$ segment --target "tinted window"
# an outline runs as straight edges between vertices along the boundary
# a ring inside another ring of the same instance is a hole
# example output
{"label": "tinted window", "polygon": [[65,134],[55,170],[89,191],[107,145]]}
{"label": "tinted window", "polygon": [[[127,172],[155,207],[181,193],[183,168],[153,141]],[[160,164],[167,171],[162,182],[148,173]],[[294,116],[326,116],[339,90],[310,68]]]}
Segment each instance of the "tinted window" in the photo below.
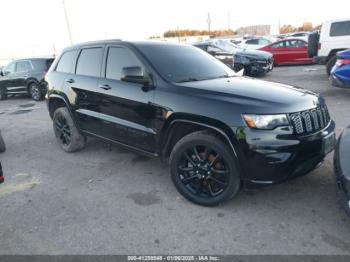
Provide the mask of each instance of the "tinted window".
{"label": "tinted window", "polygon": [[61,57],[56,69],[56,71],[61,72],[68,73],[72,73],[73,71],[75,60],[75,59],[77,52],[78,51],[74,50],[72,51],[68,51],[64,53]]}
{"label": "tinted window", "polygon": [[350,21],[346,21],[342,22],[338,22],[332,23],[330,31],[330,36],[341,36],[350,35]]}
{"label": "tinted window", "polygon": [[133,53],[129,50],[125,48],[119,47],[110,47],[108,51],[108,55],[106,69],[106,78],[118,80],[120,80],[121,76],[122,68],[126,67],[137,66],[142,67],[141,63]]}
{"label": "tinted window", "polygon": [[78,59],[76,71],[76,74],[90,76],[99,77],[100,75],[101,65],[102,53],[103,49],[101,48],[89,48],[87,49],[83,49],[80,54]]}
{"label": "tinted window", "polygon": [[180,82],[200,80],[210,79],[228,76],[229,75],[234,75],[234,73],[231,69],[215,58],[207,53],[202,51],[199,49],[192,46],[187,46],[167,44],[140,45],[138,48],[147,58],[164,78],[172,82]]}
{"label": "tinted window", "polygon": [[31,70],[31,66],[29,61],[20,61],[16,63],[16,72],[26,72],[30,70]]}
{"label": "tinted window", "polygon": [[32,64],[34,68],[34,70],[41,71],[47,71],[51,65],[53,61],[53,59],[33,59],[35,60],[31,60]]}
{"label": "tinted window", "polygon": [[258,39],[249,39],[251,40],[247,40],[246,43],[247,44],[257,45],[258,43]]}

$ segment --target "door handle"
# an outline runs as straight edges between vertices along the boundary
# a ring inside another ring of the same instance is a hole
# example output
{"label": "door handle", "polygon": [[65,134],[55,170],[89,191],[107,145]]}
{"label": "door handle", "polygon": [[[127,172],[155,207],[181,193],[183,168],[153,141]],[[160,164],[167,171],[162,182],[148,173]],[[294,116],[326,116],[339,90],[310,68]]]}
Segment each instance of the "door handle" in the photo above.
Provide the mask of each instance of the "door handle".
{"label": "door handle", "polygon": [[110,90],[111,88],[112,87],[107,84],[101,84],[103,85],[99,85],[98,87],[105,90]]}
{"label": "door handle", "polygon": [[71,84],[75,82],[74,79],[70,78],[71,79],[67,79],[65,80],[66,82]]}

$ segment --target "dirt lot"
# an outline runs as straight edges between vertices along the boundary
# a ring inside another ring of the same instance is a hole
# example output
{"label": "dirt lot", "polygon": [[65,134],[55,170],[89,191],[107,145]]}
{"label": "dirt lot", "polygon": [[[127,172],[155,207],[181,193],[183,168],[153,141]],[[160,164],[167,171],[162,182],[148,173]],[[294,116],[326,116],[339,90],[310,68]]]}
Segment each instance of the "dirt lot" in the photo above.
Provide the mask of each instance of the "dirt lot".
{"label": "dirt lot", "polygon": [[[332,155],[328,156],[323,165],[312,173],[296,180],[251,192],[241,192],[237,198],[220,207],[208,208],[197,206],[183,199],[176,191],[169,178],[167,165],[98,140],[90,138],[87,149],[77,153],[70,154],[63,152],[56,143],[52,129],[52,125],[44,102],[35,103],[25,98],[13,98],[0,102],[0,128],[7,143],[7,152],[0,154],[0,158],[6,177],[6,183],[0,187],[0,254],[191,254],[350,254],[350,220],[337,205],[332,174]],[[350,90],[332,88],[329,84],[323,66],[298,66],[294,67],[277,67],[266,79],[301,86],[323,94],[326,98],[331,115],[337,124],[337,132],[350,123]]]}

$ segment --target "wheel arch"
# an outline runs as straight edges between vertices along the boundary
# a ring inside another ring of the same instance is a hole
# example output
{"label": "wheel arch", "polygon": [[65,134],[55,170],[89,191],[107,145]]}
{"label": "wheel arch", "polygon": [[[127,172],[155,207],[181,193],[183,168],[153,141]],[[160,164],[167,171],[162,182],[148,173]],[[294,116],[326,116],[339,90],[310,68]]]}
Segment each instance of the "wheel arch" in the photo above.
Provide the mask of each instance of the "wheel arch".
{"label": "wheel arch", "polygon": [[30,93],[29,87],[31,83],[32,84],[33,83],[40,84],[38,80],[35,78],[31,77],[27,79],[26,78],[26,82],[27,92]]}
{"label": "wheel arch", "polygon": [[212,132],[221,138],[224,142],[228,144],[232,152],[237,159],[236,140],[234,134],[229,126],[222,122],[211,118],[200,116],[185,114],[181,113],[177,113],[171,115],[165,124],[162,130],[161,143],[161,155],[164,161],[170,154],[174,146],[181,138],[190,133],[202,130],[207,130]]}
{"label": "wheel arch", "polygon": [[341,48],[339,49],[332,49],[329,53],[327,57],[326,63],[335,55],[336,55],[337,52],[341,51],[346,50],[345,48]]}
{"label": "wheel arch", "polygon": [[52,120],[55,110],[60,107],[66,107],[68,110],[73,120],[75,125],[78,127],[76,119],[73,112],[72,111],[68,101],[62,96],[55,94],[51,94],[48,99],[47,102],[49,113],[49,114]]}

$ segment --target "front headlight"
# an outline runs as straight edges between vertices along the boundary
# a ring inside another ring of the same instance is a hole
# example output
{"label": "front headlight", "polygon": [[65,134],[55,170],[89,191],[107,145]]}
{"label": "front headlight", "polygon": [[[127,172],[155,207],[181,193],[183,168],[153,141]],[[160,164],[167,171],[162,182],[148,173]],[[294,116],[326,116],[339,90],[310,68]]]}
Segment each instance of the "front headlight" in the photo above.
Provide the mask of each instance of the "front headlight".
{"label": "front headlight", "polygon": [[288,117],[284,114],[272,115],[263,115],[249,114],[245,114],[247,115],[243,115],[243,118],[248,126],[248,127],[256,129],[263,129],[270,130],[275,128],[279,126],[284,126],[289,125]]}

